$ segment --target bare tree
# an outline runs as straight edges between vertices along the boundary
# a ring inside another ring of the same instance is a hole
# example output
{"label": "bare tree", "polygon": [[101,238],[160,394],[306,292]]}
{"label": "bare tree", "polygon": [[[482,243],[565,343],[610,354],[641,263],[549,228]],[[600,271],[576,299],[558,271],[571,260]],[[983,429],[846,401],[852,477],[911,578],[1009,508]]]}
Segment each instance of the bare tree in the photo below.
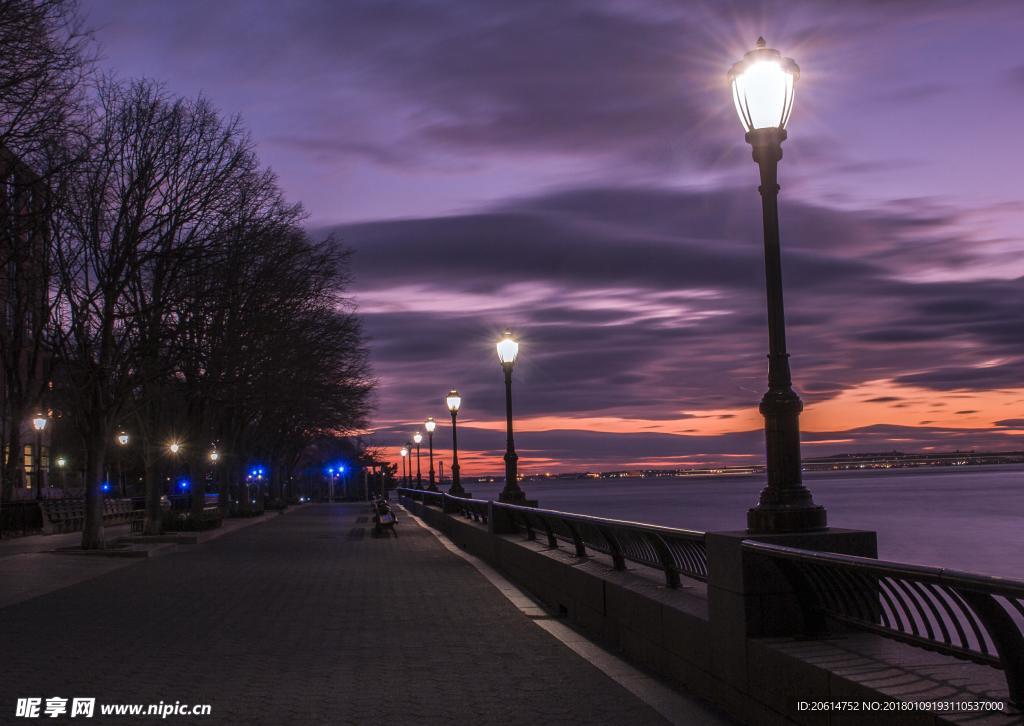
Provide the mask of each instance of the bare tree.
{"label": "bare tree", "polygon": [[[253,170],[255,162],[248,139],[236,121],[224,122],[206,102],[169,98],[159,85],[144,81],[124,85],[107,81],[98,88],[99,107],[91,125],[88,146],[64,197],[54,247],[60,290],[56,346],[74,410],[73,420],[86,450],[86,519],[83,535],[83,548],[103,547],[101,488],[105,457],[115,425],[134,391],[146,391],[150,381],[163,375],[165,317],[171,313],[178,278],[205,250],[228,214],[238,176]],[[148,499],[160,498],[151,475],[147,482]],[[143,446],[153,451],[153,432],[143,431]]]}
{"label": "bare tree", "polygon": [[84,29],[75,0],[0,0],[0,46],[3,50],[3,61],[0,65],[0,145],[31,166],[36,167],[40,156],[45,156],[52,140],[79,131],[78,116],[84,100],[84,80],[91,71],[94,47],[90,33]]}
{"label": "bare tree", "polygon": [[21,431],[33,408],[40,407],[52,360],[45,338],[51,321],[52,305],[49,237],[55,191],[61,184],[61,174],[71,157],[61,148],[69,138],[79,135],[84,79],[92,72],[91,37],[83,29],[73,0],[0,0],[0,46],[3,50],[3,61],[0,65],[0,268],[5,272],[0,283],[0,302],[4,315],[0,331],[0,385],[2,389],[2,437],[8,455],[3,465],[2,500],[9,501],[21,468]]}

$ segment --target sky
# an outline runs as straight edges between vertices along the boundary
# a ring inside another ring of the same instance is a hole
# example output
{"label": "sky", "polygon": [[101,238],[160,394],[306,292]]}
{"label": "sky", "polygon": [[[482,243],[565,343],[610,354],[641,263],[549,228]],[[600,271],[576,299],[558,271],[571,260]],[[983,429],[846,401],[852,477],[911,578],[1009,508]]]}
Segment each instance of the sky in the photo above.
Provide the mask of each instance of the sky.
{"label": "sky", "polygon": [[780,172],[780,215],[788,332],[794,383],[806,406],[801,422],[805,457],[853,451],[1024,450],[1024,158],[1019,127],[1024,114],[1024,14],[1018,0],[783,0],[302,0],[284,3],[267,0],[83,0],[83,11],[101,43],[101,65],[118,76],[158,78],[180,96],[207,95],[224,113],[240,115],[289,197],[305,204],[311,234],[332,234],[355,251],[354,288],[379,383],[371,441],[391,457],[428,415],[437,418],[436,455],[448,463],[450,431],[442,397],[453,386],[461,391],[460,459],[466,475],[502,471],[504,387],[493,344],[507,326],[521,338],[513,390],[521,473],[761,463],[764,455],[757,404],[766,386],[767,339],[758,175],[730,99],[724,73],[761,35],[802,68]]}

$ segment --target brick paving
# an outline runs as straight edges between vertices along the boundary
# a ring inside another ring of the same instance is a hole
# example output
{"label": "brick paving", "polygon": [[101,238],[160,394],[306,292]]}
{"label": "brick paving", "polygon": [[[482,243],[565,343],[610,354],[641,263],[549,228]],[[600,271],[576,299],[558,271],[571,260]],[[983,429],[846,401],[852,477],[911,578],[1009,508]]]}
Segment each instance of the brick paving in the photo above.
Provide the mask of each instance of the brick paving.
{"label": "brick paving", "polygon": [[[371,537],[366,505],[312,505],[269,522],[169,556],[143,561],[0,610],[0,723],[359,724],[665,724],[660,715],[531,622],[466,562],[446,551],[432,535],[405,518],[395,539]],[[15,699],[28,696],[97,697],[97,703],[210,703],[214,714],[206,717],[171,716],[162,721],[125,717],[15,719]]]}

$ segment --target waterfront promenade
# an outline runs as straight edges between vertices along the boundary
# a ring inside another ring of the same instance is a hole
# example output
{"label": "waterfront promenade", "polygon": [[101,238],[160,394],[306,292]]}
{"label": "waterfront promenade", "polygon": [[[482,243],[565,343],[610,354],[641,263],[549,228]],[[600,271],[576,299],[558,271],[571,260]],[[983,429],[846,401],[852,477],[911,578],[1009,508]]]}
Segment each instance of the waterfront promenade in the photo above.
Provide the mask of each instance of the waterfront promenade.
{"label": "waterfront promenade", "polygon": [[[77,723],[81,718],[14,718],[18,697],[95,697],[97,704],[209,703],[211,716],[172,716],[160,723],[259,724],[661,724],[670,722],[625,687],[537,625],[539,609],[531,617],[466,560],[449,551],[433,534],[403,514],[397,539],[372,537],[367,504],[307,506],[198,546],[183,547],[159,557],[99,566],[91,557],[77,569],[90,579],[0,607],[5,632],[0,652],[4,668],[0,723]],[[727,723],[697,700],[676,696],[676,723]],[[35,553],[24,557],[79,561],[79,557]],[[119,717],[93,723],[145,723],[137,717]]]}

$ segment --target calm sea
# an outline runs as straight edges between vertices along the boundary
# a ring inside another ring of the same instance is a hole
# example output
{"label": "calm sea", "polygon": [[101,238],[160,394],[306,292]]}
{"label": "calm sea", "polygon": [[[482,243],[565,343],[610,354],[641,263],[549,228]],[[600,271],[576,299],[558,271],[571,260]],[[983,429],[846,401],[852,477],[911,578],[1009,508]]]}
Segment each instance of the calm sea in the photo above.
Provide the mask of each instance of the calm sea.
{"label": "calm sea", "polygon": [[[1024,467],[979,466],[861,472],[829,472],[804,474],[817,502],[827,507],[831,526],[877,530],[880,558],[951,568],[1024,579]],[[524,490],[544,508],[701,530],[731,530],[744,528],[746,510],[755,503],[763,481],[761,475],[704,479],[691,478],[524,481]],[[466,487],[477,498],[495,498],[502,485],[467,482]]]}

